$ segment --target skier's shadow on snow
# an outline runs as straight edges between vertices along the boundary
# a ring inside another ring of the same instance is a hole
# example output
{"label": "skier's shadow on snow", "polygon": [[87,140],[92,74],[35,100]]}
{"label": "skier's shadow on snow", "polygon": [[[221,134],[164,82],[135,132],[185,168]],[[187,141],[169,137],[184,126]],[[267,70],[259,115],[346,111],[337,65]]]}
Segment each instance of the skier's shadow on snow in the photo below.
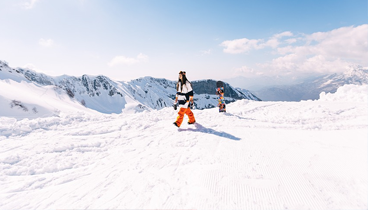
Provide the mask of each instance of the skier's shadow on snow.
{"label": "skier's shadow on snow", "polygon": [[195,123],[195,129],[191,128],[185,129],[179,129],[179,131],[188,131],[199,132],[211,134],[222,137],[238,141],[242,139],[228,133],[224,132],[220,132],[210,128],[207,128],[198,123]]}

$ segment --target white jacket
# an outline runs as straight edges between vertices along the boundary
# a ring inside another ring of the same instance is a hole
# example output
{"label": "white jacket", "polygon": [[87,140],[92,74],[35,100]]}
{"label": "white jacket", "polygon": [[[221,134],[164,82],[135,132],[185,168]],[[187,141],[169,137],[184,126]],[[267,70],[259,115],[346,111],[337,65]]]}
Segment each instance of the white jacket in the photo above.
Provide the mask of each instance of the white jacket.
{"label": "white jacket", "polygon": [[190,97],[193,97],[193,90],[191,84],[187,81],[185,82],[187,83],[182,86],[181,87],[181,83],[179,80],[178,85],[178,90],[176,95],[178,102],[179,107],[186,108],[188,108],[189,102]]}

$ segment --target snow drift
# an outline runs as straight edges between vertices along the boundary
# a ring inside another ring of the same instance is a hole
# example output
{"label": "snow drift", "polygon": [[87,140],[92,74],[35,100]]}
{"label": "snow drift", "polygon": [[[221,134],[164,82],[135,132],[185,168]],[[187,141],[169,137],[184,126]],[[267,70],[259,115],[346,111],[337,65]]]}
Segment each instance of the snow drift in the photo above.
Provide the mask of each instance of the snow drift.
{"label": "snow drift", "polygon": [[320,101],[326,101],[347,102],[363,102],[367,103],[368,101],[368,85],[346,85],[337,89],[336,93],[332,94],[333,93],[328,93],[322,92],[320,95]]}

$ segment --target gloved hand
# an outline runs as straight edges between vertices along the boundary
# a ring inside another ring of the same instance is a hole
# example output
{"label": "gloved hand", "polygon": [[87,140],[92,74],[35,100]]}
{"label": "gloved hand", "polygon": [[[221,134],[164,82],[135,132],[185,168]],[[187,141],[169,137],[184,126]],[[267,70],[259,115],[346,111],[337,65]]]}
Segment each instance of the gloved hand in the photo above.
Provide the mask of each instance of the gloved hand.
{"label": "gloved hand", "polygon": [[177,103],[174,103],[173,106],[174,110],[177,110]]}
{"label": "gloved hand", "polygon": [[194,101],[190,101],[189,104],[190,109],[194,109]]}

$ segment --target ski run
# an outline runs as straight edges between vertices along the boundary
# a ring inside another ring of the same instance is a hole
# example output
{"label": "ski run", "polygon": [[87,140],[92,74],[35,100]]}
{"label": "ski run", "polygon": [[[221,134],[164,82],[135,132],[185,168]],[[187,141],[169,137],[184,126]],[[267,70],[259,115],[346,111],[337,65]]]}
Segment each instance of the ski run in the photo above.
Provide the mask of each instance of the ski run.
{"label": "ski run", "polygon": [[276,209],[367,209],[368,125],[368,86],[347,85],[339,88],[335,94],[321,94],[319,100],[295,102],[267,102],[243,100],[227,105],[227,113],[218,113],[218,108],[193,111],[197,121],[194,125],[183,124],[180,129],[172,126],[178,113],[171,108],[138,112],[127,108],[120,114],[101,114],[96,112],[60,111],[59,115],[31,119],[0,116],[0,209]]}

